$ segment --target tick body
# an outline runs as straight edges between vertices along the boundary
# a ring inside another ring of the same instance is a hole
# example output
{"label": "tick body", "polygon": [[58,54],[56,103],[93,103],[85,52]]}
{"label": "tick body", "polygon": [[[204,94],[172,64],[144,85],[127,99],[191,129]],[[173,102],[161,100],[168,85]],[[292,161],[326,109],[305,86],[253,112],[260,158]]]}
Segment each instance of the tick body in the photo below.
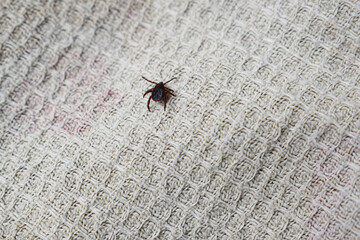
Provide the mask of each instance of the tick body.
{"label": "tick body", "polygon": [[172,89],[165,87],[166,84],[175,79],[176,78],[173,78],[168,81],[164,83],[163,82],[157,83],[147,79],[148,78],[142,77],[145,80],[151,83],[155,84],[155,87],[150,89],[147,91],[145,93],[143,97],[144,97],[149,93],[151,93],[151,95],[148,100],[147,106],[149,111],[151,111],[150,108],[150,103],[151,99],[157,102],[163,100],[164,102],[164,111],[166,110],[166,106],[167,96],[165,95],[169,94],[173,96],[175,96],[174,92]]}

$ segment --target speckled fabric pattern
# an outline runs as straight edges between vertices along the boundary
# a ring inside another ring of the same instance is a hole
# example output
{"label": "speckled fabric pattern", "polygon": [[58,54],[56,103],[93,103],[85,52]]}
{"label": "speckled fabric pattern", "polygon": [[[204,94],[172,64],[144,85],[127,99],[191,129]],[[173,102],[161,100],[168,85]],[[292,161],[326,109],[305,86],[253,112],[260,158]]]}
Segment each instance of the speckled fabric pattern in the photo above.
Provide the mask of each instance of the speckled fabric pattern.
{"label": "speckled fabric pattern", "polygon": [[[269,0],[241,1],[233,0],[175,1],[105,0],[0,0],[0,239],[356,239],[360,238],[360,5],[358,0]],[[147,109],[148,98],[142,98],[145,91],[155,85],[143,80],[142,76],[157,82],[177,78],[168,85],[177,97],[169,97],[165,113],[163,102],[150,102],[151,112]]]}

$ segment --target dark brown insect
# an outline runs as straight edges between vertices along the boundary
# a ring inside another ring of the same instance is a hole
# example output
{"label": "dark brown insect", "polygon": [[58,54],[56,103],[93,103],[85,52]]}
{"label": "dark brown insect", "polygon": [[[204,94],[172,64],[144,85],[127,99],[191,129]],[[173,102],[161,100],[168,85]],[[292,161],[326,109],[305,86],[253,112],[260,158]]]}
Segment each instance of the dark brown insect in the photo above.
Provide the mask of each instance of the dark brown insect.
{"label": "dark brown insect", "polygon": [[157,102],[160,101],[164,100],[164,111],[166,110],[166,106],[167,96],[165,95],[169,94],[173,96],[177,96],[172,92],[175,92],[171,89],[164,86],[171,81],[176,79],[177,78],[173,78],[168,81],[164,83],[162,82],[158,83],[151,81],[146,78],[142,76],[143,79],[151,83],[156,84],[154,88],[152,88],[145,92],[144,96],[143,97],[149,93],[151,93],[151,95],[149,98],[147,106],[149,111],[150,111],[150,106],[149,106],[151,99]]}

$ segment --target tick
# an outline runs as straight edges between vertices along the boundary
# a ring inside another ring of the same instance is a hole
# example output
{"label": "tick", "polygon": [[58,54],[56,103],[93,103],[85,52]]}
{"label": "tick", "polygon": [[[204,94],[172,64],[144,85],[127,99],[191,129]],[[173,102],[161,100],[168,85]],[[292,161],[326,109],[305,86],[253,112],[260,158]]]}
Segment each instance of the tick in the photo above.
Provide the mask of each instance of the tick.
{"label": "tick", "polygon": [[177,79],[175,78],[173,78],[166,82],[165,83],[161,82],[157,83],[150,80],[142,76],[143,79],[151,83],[155,84],[155,87],[150,89],[147,91],[145,93],[143,97],[144,97],[149,93],[151,93],[151,95],[148,100],[147,106],[149,111],[150,111],[150,103],[151,99],[157,102],[164,100],[164,111],[166,110],[166,106],[167,96],[165,95],[169,94],[173,96],[177,96],[172,92],[174,92],[172,89],[165,87],[165,85],[173,80]]}

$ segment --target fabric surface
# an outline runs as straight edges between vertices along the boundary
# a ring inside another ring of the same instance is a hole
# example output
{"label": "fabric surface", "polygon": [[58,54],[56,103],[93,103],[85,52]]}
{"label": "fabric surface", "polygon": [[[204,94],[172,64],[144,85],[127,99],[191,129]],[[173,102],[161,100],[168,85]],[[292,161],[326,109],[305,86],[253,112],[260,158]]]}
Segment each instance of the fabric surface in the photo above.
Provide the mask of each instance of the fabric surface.
{"label": "fabric surface", "polygon": [[[233,0],[175,1],[77,0],[0,0],[0,238],[5,239],[360,239],[360,5],[358,0],[269,0],[241,1]],[[162,102],[150,102],[151,113],[147,108],[148,97],[142,95],[155,85],[143,80],[141,76],[157,82],[177,78],[167,85],[177,97],[169,97],[165,113]]]}

